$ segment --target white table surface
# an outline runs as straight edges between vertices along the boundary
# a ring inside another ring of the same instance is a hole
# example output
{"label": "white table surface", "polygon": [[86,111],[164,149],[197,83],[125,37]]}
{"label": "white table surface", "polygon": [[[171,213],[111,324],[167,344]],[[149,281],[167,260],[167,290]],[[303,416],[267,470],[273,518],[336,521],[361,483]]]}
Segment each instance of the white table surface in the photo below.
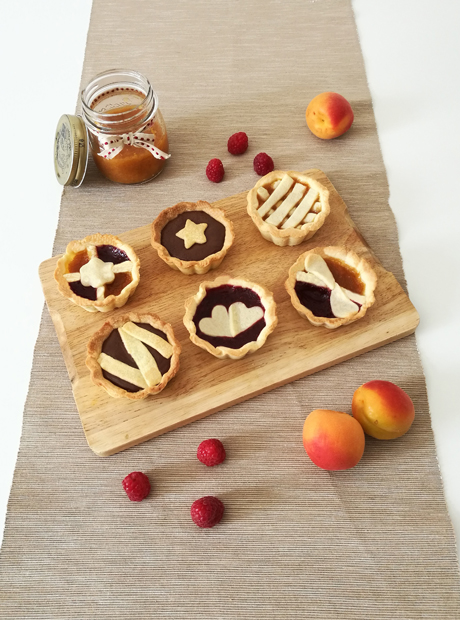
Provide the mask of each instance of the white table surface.
{"label": "white table surface", "polygon": [[[354,0],[353,4],[375,111],[380,141],[390,185],[390,204],[396,216],[409,294],[422,319],[416,337],[426,377],[437,450],[449,512],[458,538],[460,531],[460,413],[458,392],[460,380],[460,201],[457,186],[460,169],[460,35],[460,3],[456,0]],[[0,6],[0,107],[2,118],[0,161],[1,178],[0,195],[2,242],[2,271],[1,302],[2,348],[0,386],[3,395],[2,428],[0,435],[0,529],[3,524],[21,433],[22,417],[43,301],[36,266],[51,255],[59,208],[61,189],[53,176],[52,143],[56,123],[61,114],[74,112],[84,53],[92,0],[3,0]],[[41,143],[31,156],[24,155],[22,146],[15,137],[18,129]],[[33,247],[33,261],[28,253],[24,249]],[[14,271],[8,268],[14,255]]]}

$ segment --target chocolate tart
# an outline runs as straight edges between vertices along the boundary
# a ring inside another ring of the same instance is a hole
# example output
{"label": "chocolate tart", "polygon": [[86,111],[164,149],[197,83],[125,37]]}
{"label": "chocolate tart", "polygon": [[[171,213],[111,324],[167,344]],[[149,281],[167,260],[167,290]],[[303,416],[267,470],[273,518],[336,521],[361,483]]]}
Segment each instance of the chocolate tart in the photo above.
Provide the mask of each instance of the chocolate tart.
{"label": "chocolate tart", "polygon": [[54,276],[61,294],[68,299],[85,310],[92,312],[109,312],[124,305],[137,288],[140,276],[140,262],[132,247],[124,243],[120,239],[113,235],[97,233],[69,243],[64,254],[58,260]]}
{"label": "chocolate tart", "polygon": [[162,211],[152,224],[151,245],[157,252],[160,258],[173,269],[178,270],[187,275],[196,274],[204,274],[220,265],[234,240],[233,225],[222,210],[214,207],[203,200],[196,203],[182,202],[177,204]]}
{"label": "chocolate tart", "polygon": [[374,292],[377,282],[377,276],[368,262],[351,250],[341,246],[331,246],[327,247],[318,247],[303,253],[289,270],[289,276],[285,284],[286,289],[290,296],[292,304],[302,317],[306,318],[314,325],[333,329],[353,322],[363,317],[375,301]]}
{"label": "chocolate tart", "polygon": [[180,345],[174,335],[171,325],[163,322],[157,315],[129,313],[124,315],[110,318],[93,336],[88,344],[86,364],[90,371],[93,383],[101,387],[112,397],[139,400],[162,391],[179,370]]}
{"label": "chocolate tart", "polygon": [[295,246],[310,238],[321,228],[330,212],[329,197],[329,191],[314,179],[298,172],[292,171],[273,171],[260,179],[247,195],[247,212],[264,238],[278,246]]}
{"label": "chocolate tart", "polygon": [[276,306],[271,292],[263,286],[240,278],[222,276],[213,281],[202,282],[197,293],[186,301],[185,306],[186,311],[183,321],[190,334],[190,339],[193,343],[219,358],[241,359],[247,354],[258,350],[265,342],[267,338],[277,325]]}

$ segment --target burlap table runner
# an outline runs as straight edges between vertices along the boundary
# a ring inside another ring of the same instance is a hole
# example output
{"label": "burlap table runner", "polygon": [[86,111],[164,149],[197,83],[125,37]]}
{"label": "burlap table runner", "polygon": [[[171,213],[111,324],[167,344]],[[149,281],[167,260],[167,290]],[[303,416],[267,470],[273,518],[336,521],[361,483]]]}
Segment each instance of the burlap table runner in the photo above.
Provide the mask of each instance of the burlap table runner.
{"label": "burlap table runner", "polygon": [[[102,460],[87,448],[53,325],[45,309],[36,348],[20,451],[10,501],[0,568],[0,618],[101,618],[216,619],[220,618],[409,619],[448,619],[460,618],[458,567],[452,528],[446,510],[430,424],[425,384],[413,336],[212,416],[117,455]],[[97,231],[118,233],[150,222],[160,210],[181,200],[218,199],[253,186],[252,159],[257,152],[268,151],[280,169],[323,168],[342,195],[354,219],[380,260],[404,284],[394,218],[387,204],[388,188],[350,2],[344,0],[227,2],[110,1],[94,0],[82,82],[111,67],[128,67],[143,72],[153,81],[170,134],[172,159],[158,180],[140,187],[119,187],[103,180],[91,163],[83,188],[64,192],[54,252],[62,252],[69,240]],[[368,441],[362,463],[352,471],[329,473],[312,466],[303,450],[300,431],[306,414],[315,407],[349,410],[354,388],[375,377],[399,383],[412,396],[418,413],[411,432],[395,442]],[[327,89],[345,94],[355,110],[355,125],[345,139],[323,142],[310,135],[303,120],[306,104],[316,94]],[[191,501],[208,493],[221,497],[227,510],[222,524],[210,531],[197,529],[188,517]],[[133,469],[148,472],[154,485],[150,498],[140,504],[129,503],[121,488],[121,479]],[[229,456],[222,466],[208,470],[194,458],[200,440],[215,436],[223,439]],[[242,129],[250,135],[249,153],[237,159],[226,152],[227,136]],[[213,157],[222,157],[227,170],[224,182],[215,186],[204,177],[206,162]]]}

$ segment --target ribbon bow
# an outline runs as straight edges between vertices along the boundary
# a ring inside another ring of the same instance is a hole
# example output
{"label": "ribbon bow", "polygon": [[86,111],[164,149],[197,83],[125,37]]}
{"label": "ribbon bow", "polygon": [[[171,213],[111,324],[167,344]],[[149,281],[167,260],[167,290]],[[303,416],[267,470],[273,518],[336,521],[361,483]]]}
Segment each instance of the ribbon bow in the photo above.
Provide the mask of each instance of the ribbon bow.
{"label": "ribbon bow", "polygon": [[98,138],[102,150],[98,154],[98,155],[107,159],[112,159],[123,149],[125,145],[129,145],[148,150],[155,158],[163,160],[167,159],[171,156],[154,146],[155,135],[138,132],[130,132],[122,135],[110,135],[103,136],[99,134]]}

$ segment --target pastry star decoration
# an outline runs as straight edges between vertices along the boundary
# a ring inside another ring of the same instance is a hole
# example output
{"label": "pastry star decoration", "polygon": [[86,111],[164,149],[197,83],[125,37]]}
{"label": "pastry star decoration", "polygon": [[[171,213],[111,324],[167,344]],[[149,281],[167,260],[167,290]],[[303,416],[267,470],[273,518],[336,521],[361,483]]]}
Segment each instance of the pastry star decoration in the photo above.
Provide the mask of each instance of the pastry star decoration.
{"label": "pastry star decoration", "polygon": [[296,275],[296,280],[304,282],[318,286],[327,288],[331,290],[330,302],[333,315],[337,318],[344,318],[352,314],[356,314],[365,302],[366,297],[353,292],[340,286],[335,280],[327,264],[321,256],[314,254],[308,254],[305,260],[305,271],[299,271]]}
{"label": "pastry star decoration", "polygon": [[81,281],[83,286],[90,286],[97,289],[97,298],[100,299],[104,297],[105,285],[114,281],[116,273],[128,272],[132,270],[132,261],[125,261],[115,265],[111,262],[105,262],[98,258],[96,252],[96,248],[88,247],[88,253],[91,257],[89,261],[81,267],[79,272],[64,274],[65,279],[69,282],[74,282]]}
{"label": "pastry star decoration", "polygon": [[176,236],[184,240],[184,244],[186,249],[191,248],[195,243],[202,244],[206,243],[207,241],[206,237],[204,232],[208,225],[207,223],[196,224],[196,223],[188,219],[187,219],[185,227],[175,234]]}

